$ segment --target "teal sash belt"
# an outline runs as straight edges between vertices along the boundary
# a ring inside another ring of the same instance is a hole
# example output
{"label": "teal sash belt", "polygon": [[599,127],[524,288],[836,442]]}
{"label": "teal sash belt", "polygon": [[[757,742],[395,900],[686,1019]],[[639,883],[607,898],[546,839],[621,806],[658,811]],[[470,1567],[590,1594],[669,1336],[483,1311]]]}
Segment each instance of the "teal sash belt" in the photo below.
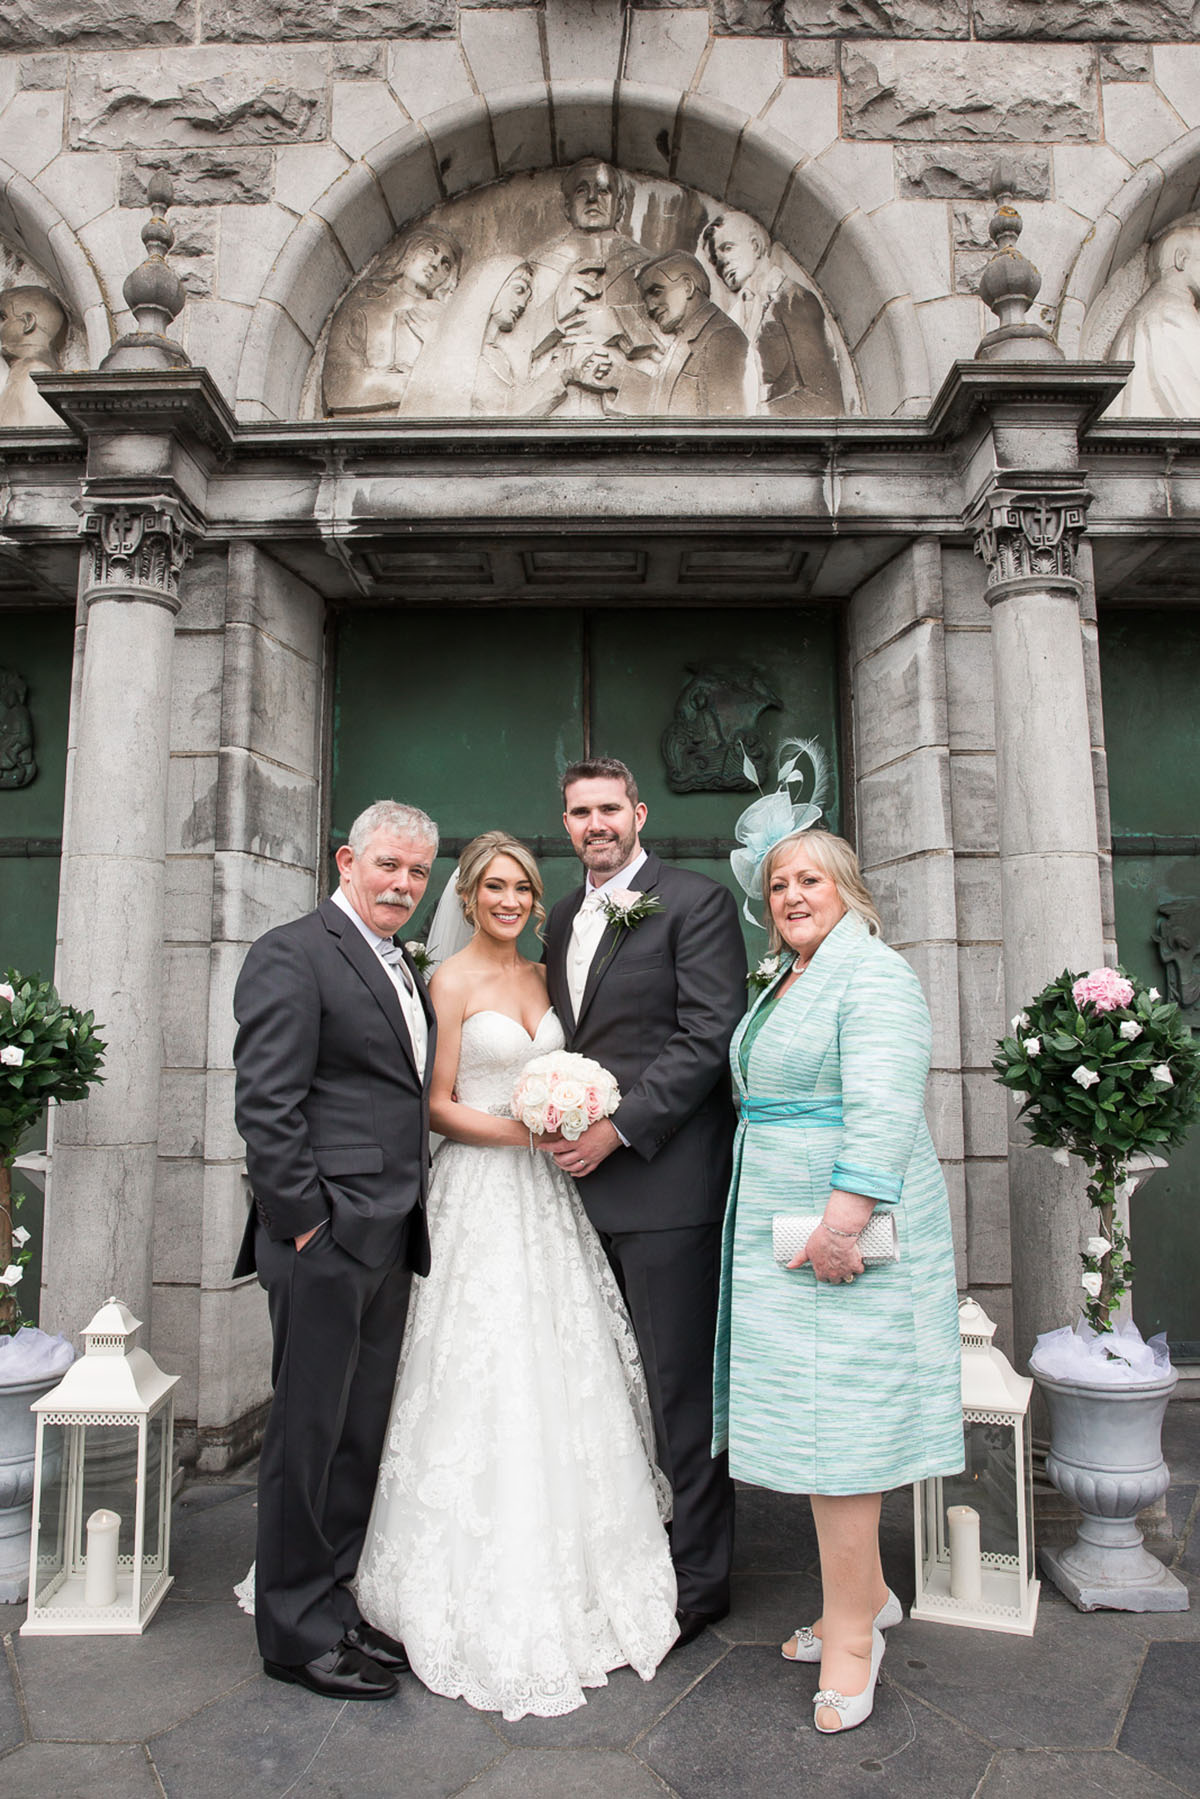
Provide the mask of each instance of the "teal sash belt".
{"label": "teal sash belt", "polygon": [[833,1095],[817,1098],[793,1100],[781,1098],[769,1098],[747,1095],[739,1099],[740,1116],[744,1123],[782,1123],[798,1125],[802,1127],[825,1126],[840,1126],[844,1123],[841,1095]]}

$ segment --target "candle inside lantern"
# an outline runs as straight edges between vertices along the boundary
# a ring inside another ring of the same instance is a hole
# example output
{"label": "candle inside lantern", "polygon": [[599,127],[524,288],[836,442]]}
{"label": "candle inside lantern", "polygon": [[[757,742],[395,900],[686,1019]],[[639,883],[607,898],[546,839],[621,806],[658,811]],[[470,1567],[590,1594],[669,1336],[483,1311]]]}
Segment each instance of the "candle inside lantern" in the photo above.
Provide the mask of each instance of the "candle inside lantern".
{"label": "candle inside lantern", "polygon": [[950,1592],[953,1599],[969,1604],[979,1604],[982,1599],[982,1571],[980,1541],[980,1519],[977,1510],[965,1504],[947,1508],[950,1564]]}
{"label": "candle inside lantern", "polygon": [[121,1517],[111,1510],[100,1508],[93,1512],[87,1520],[87,1546],[84,1602],[89,1607],[103,1608],[114,1604],[117,1598],[118,1547]]}

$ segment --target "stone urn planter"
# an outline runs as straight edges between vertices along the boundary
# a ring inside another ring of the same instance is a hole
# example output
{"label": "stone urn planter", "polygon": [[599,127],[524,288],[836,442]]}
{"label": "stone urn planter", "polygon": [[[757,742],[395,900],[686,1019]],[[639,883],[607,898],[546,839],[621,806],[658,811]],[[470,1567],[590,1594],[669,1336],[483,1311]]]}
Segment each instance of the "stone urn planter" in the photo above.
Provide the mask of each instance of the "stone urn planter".
{"label": "stone urn planter", "polygon": [[27,1381],[0,1384],[0,1603],[17,1603],[27,1598],[31,1534],[36,1419],[29,1407],[58,1383],[62,1372]]}
{"label": "stone urn planter", "polygon": [[1033,1373],[1051,1416],[1051,1442],[1046,1466],[1049,1479],[1084,1514],[1075,1542],[1066,1548],[1044,1547],[1038,1552],[1041,1568],[1079,1610],[1179,1611],[1188,1609],[1187,1588],[1144,1547],[1136,1516],[1166,1492],[1171,1478],[1160,1447],[1163,1416],[1179,1375],[1174,1369],[1158,1380],[1123,1386],[1100,1386]]}

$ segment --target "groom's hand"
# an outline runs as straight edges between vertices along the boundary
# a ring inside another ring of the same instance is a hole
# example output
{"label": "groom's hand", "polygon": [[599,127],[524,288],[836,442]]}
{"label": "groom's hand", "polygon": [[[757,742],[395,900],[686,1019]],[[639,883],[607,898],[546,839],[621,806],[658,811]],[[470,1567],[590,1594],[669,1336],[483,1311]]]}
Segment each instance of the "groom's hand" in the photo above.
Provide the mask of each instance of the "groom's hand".
{"label": "groom's hand", "polygon": [[575,1178],[589,1174],[609,1155],[621,1145],[621,1138],[610,1120],[604,1119],[588,1127],[574,1143],[565,1143],[553,1152],[557,1164],[565,1172]]}

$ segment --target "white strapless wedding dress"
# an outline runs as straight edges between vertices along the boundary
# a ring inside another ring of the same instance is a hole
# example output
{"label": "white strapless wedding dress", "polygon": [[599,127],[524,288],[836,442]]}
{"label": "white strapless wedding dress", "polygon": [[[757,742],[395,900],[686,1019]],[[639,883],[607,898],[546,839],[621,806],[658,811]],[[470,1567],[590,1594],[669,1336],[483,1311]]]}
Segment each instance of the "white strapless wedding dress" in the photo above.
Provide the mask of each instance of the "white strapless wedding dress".
{"label": "white strapless wedding dress", "polygon": [[[481,1148],[446,1142],[436,1152],[430,1196],[431,1273],[414,1287],[379,1482],[356,1585],[365,1618],[405,1643],[414,1671],[430,1690],[512,1718],[570,1712],[617,1667],[628,1664],[648,1680],[676,1637],[676,1585],[663,1523],[670,1493],[656,1466],[645,1384],[630,1323],[607,1261],[574,1187],[544,1152],[523,1148]],[[507,1115],[516,1076],[531,1056],[563,1047],[555,1014],[546,1013],[533,1038],[508,1015],[483,1010],[463,1022],[457,1096],[474,1109]]]}

